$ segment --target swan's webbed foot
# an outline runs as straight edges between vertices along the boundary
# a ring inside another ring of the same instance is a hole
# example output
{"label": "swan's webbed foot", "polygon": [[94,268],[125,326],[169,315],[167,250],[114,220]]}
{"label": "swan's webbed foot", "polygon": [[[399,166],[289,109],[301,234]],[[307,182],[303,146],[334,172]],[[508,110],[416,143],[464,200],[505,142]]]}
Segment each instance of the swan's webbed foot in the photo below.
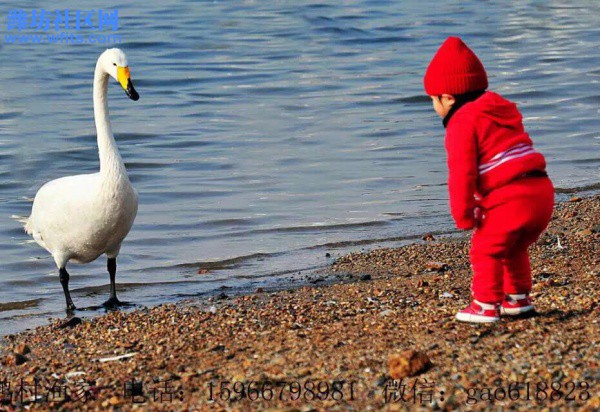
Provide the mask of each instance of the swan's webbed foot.
{"label": "swan's webbed foot", "polygon": [[108,258],[107,263],[107,269],[109,273],[110,279],[110,297],[107,301],[103,303],[103,306],[108,309],[117,309],[118,307],[129,306],[134,306],[127,302],[122,302],[118,300],[116,293],[116,286],[115,281],[117,265],[116,262],[116,258]]}
{"label": "swan's webbed foot", "polygon": [[121,305],[121,303],[116,297],[112,297],[110,298],[102,304],[104,307],[109,308],[115,308]]}
{"label": "swan's webbed foot", "polygon": [[134,305],[128,302],[121,301],[116,297],[112,297],[107,300],[107,301],[103,303],[103,306],[108,309],[116,309],[120,307],[129,307]]}

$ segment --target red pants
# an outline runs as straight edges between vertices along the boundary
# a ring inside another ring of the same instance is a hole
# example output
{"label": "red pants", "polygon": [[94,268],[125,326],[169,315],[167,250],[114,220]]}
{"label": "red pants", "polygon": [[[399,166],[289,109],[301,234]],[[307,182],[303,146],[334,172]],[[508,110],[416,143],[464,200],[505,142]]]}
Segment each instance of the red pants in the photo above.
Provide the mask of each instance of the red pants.
{"label": "red pants", "polygon": [[517,180],[491,192],[481,200],[482,216],[473,234],[470,255],[473,272],[472,289],[474,299],[486,303],[494,303],[501,302],[506,294],[530,293],[532,285],[528,248],[546,228],[551,218],[554,204],[554,188],[549,178],[539,177],[531,177]]}

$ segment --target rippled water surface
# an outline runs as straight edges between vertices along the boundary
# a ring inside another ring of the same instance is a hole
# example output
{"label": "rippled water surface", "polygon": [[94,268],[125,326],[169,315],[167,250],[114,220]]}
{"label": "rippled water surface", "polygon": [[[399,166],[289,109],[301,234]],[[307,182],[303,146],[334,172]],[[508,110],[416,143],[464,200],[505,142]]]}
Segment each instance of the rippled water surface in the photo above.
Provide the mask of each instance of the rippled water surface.
{"label": "rippled water surface", "polygon": [[[598,55],[600,2],[583,0],[577,7],[556,1],[520,2],[441,1],[429,8],[416,1],[134,1],[109,6],[119,10],[119,30],[141,100],[130,102],[116,83],[110,84],[109,103],[114,131],[132,181],[140,193],[139,214],[119,257],[118,288],[121,298],[140,304],[152,304],[205,294],[225,285],[237,288],[288,281],[280,276],[329,264],[324,254],[407,241],[426,231],[452,231],[447,202],[443,129],[422,89],[422,75],[433,53],[447,35],[460,35],[478,54],[489,72],[491,89],[518,103],[537,148],[547,156],[551,176],[559,188],[594,187],[600,180],[600,134],[598,126],[600,96]],[[1,44],[0,103],[0,334],[43,323],[48,316],[63,316],[64,299],[53,261],[46,252],[30,241],[12,215],[28,216],[35,191],[48,179],[98,170],[91,95],[94,64],[104,45]],[[84,266],[70,265],[72,295],[78,307],[100,304],[108,295],[105,259]],[[8,1],[0,9],[3,31],[9,9],[25,7],[22,2]],[[74,8],[69,1],[35,3],[50,10]],[[88,9],[110,5],[90,2]]]}

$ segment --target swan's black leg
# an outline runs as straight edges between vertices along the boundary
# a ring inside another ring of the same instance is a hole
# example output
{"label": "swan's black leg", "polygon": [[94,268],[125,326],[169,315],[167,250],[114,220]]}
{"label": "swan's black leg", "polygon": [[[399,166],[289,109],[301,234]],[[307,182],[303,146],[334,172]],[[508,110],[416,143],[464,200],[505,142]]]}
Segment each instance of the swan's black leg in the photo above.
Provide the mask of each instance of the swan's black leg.
{"label": "swan's black leg", "polygon": [[116,258],[109,258],[107,261],[107,269],[109,273],[110,279],[110,298],[113,299],[117,299],[116,294],[116,286],[115,282],[116,272]]}
{"label": "swan's black leg", "polygon": [[66,307],[67,311],[71,311],[75,309],[75,306],[72,301],[68,287],[69,279],[69,275],[65,268],[64,267],[59,269],[59,277],[64,293],[66,301]]}
{"label": "swan's black leg", "polygon": [[115,282],[116,272],[116,258],[108,258],[107,263],[107,269],[109,273],[110,279],[110,296],[108,300],[103,304],[106,307],[115,307],[120,305],[122,303],[117,299],[116,292],[116,286]]}

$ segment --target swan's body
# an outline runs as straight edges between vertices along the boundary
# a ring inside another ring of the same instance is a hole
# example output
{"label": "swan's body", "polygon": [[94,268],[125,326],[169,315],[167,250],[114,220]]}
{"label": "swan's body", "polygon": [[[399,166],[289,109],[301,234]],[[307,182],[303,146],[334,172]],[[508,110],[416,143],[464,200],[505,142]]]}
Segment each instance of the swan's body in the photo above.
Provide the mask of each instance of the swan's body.
{"label": "swan's body", "polygon": [[116,269],[116,259],[122,242],[129,232],[136,216],[138,205],[137,195],[129,180],[125,167],[117,148],[108,118],[107,93],[109,75],[118,80],[131,98],[136,101],[138,96],[130,80],[126,57],[120,49],[108,49],[100,56],[96,65],[93,90],[94,102],[94,110],[100,161],[100,169],[99,173],[70,176],[50,181],[40,188],[36,195],[30,216],[25,226],[26,232],[32,236],[37,243],[51,253],[59,270],[68,309],[74,309],[68,290],[68,275],[65,265],[71,260],[77,263],[89,263],[103,254],[107,255],[111,286],[111,296],[108,303],[118,304],[114,280]]}
{"label": "swan's body", "polygon": [[101,254],[106,253],[108,257],[117,257],[121,243],[130,230],[137,212],[137,196],[126,175],[114,180],[103,179],[100,173],[64,177],[45,184],[37,193],[30,218],[27,223],[26,230],[38,243],[52,254],[58,267],[62,267],[70,260],[79,263],[88,263],[98,258]]}

